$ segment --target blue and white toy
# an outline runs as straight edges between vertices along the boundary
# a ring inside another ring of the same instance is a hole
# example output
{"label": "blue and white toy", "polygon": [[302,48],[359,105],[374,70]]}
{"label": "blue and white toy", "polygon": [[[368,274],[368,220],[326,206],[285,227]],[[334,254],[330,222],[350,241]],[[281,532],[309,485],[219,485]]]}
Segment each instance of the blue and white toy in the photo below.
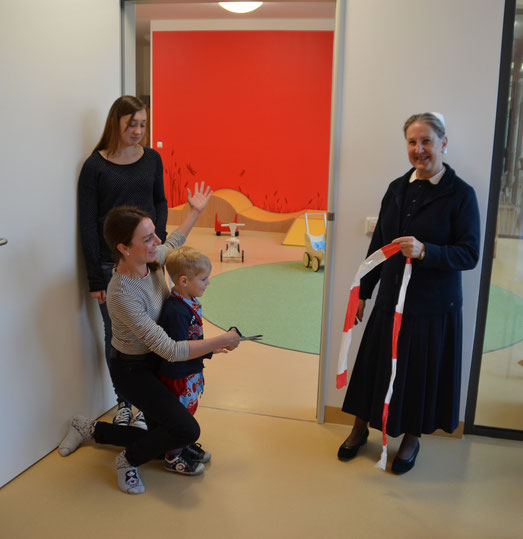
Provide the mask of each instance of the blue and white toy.
{"label": "blue and white toy", "polygon": [[[303,263],[305,267],[312,267],[313,271],[317,272],[323,264],[323,260],[326,246],[326,234],[327,224],[326,213],[305,213],[306,232],[305,235],[305,252],[303,256]],[[310,233],[308,217],[314,215],[322,215],[324,219],[325,233],[319,236],[315,236]]]}

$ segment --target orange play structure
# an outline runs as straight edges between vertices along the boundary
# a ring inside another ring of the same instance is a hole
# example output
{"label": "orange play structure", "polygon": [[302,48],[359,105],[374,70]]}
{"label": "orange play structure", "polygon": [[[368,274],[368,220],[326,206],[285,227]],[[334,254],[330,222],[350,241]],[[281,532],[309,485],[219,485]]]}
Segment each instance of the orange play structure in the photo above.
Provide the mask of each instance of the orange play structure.
{"label": "orange play structure", "polygon": [[[253,205],[249,198],[238,191],[230,189],[219,189],[214,192],[206,208],[198,220],[198,226],[214,228],[217,214],[221,223],[234,222],[237,215],[237,222],[245,224],[245,230],[251,230],[288,233],[282,244],[304,246],[305,221],[304,214],[307,210],[289,213],[277,213],[264,210]],[[168,225],[179,225],[188,210],[187,203],[173,208],[169,208]],[[316,222],[309,222],[312,227],[311,232],[316,235]],[[323,218],[317,224],[323,227]]]}

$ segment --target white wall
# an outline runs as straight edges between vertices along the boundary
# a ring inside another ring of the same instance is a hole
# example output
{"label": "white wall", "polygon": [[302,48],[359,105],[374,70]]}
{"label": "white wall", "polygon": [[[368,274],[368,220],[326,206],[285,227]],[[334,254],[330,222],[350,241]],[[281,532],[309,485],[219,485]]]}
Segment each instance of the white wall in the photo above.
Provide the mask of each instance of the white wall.
{"label": "white wall", "polygon": [[[446,160],[461,177],[476,189],[482,218],[482,233],[485,223],[493,141],[504,4],[504,0],[346,0],[345,35],[341,65],[343,72],[340,115],[341,131],[339,159],[333,164],[337,183],[332,261],[332,302],[329,312],[331,323],[327,333],[327,371],[325,401],[328,406],[341,407],[346,390],[335,390],[335,379],[337,358],[351,281],[368,248],[369,238],[362,233],[365,216],[376,216],[388,183],[410,169],[401,127],[410,114],[436,110],[446,115],[449,150]],[[462,402],[460,420],[464,419],[465,400],[470,368],[480,274],[479,265],[475,270],[464,273],[464,332]],[[361,324],[355,328],[349,365],[352,366],[363,329]],[[372,305],[368,302],[366,318]]]}
{"label": "white wall", "polygon": [[73,413],[97,416],[114,404],[114,395],[110,386],[103,357],[100,316],[89,296],[78,242],[76,188],[80,167],[99,137],[110,105],[121,92],[120,41],[120,0],[25,0],[3,2],[0,29],[2,93],[2,128],[1,133],[2,163],[0,175],[0,236],[8,238],[9,244],[0,248],[0,348],[1,352],[0,407],[2,411],[0,475],[1,486],[54,448],[60,440]]}

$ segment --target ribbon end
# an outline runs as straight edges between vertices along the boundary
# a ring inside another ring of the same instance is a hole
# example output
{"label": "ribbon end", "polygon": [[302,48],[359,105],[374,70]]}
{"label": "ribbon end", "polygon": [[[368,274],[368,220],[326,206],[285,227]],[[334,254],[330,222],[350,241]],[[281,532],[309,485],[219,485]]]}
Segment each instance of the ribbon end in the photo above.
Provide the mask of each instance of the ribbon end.
{"label": "ribbon end", "polygon": [[346,385],[347,385],[347,370],[346,370],[342,373],[337,375],[336,380],[336,385],[337,389],[340,389]]}
{"label": "ribbon end", "polygon": [[386,470],[387,458],[387,447],[388,446],[384,445],[382,451],[380,459],[375,465],[375,467],[384,471]]}

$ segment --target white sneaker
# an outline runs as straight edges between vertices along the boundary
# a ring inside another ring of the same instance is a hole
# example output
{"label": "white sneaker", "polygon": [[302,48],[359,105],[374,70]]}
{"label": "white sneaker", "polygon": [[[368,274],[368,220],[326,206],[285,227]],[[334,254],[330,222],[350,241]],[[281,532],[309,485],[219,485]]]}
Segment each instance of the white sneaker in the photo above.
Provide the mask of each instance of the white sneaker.
{"label": "white sneaker", "polygon": [[145,417],[142,411],[138,411],[134,418],[132,422],[132,426],[134,426],[144,430],[147,430],[147,424],[145,420]]}
{"label": "white sneaker", "polygon": [[129,426],[131,422],[132,418],[132,411],[131,407],[127,406],[125,402],[118,403],[117,411],[113,419],[113,423],[122,426]]}

